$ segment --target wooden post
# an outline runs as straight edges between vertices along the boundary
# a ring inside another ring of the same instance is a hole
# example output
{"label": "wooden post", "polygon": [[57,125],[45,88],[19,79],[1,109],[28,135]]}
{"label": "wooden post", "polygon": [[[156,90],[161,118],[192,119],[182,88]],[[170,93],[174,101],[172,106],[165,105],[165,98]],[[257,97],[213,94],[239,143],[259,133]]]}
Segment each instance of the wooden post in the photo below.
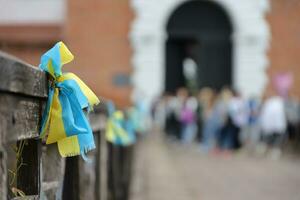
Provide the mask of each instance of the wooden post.
{"label": "wooden post", "polygon": [[[125,197],[128,185],[128,169],[131,168],[126,161],[126,151],[122,156],[122,148],[111,146],[110,153],[108,148],[104,133],[106,122],[105,105],[103,104],[95,108],[95,112],[91,114],[89,118],[95,138],[96,146],[96,150],[88,154],[93,163],[83,162],[79,156],[65,159],[60,157],[56,144],[50,145],[45,145],[39,138],[39,133],[43,109],[45,108],[47,97],[47,77],[42,71],[9,55],[0,52],[0,200],[13,199],[71,199],[106,200],[114,195],[113,199]],[[12,173],[11,165],[18,170]],[[20,149],[22,145],[22,151],[15,153],[16,149]],[[11,179],[9,173],[15,175]],[[112,183],[112,187],[107,184]],[[15,195],[13,191],[17,191]]]}
{"label": "wooden post", "polygon": [[7,171],[6,162],[7,156],[6,158],[6,153],[2,147],[0,147],[0,199],[6,199],[7,195]]}
{"label": "wooden post", "polygon": [[[8,192],[12,193],[12,188],[8,188],[10,183],[8,183],[9,171],[11,176],[13,169],[8,169],[8,160],[16,159],[12,162],[16,165],[18,170],[14,172],[16,180],[15,190],[25,193],[27,199],[31,199],[38,198],[41,184],[40,169],[41,142],[34,139],[38,137],[40,124],[42,107],[45,103],[47,96],[47,79],[44,73],[36,68],[25,63],[14,57],[0,52],[0,198],[4,200],[13,197]],[[8,149],[22,141],[27,141],[28,145],[25,145],[23,150],[19,152],[18,159],[13,157],[8,157],[7,155]],[[19,165],[22,159],[24,165]]]}
{"label": "wooden post", "polygon": [[65,159],[60,157],[56,144],[52,144],[50,145],[43,145],[42,150],[42,154],[41,171],[40,169],[41,174],[41,178],[42,182],[41,187],[41,199],[62,199],[63,184],[65,169]]}
{"label": "wooden post", "polygon": [[106,140],[104,131],[102,131],[101,130],[99,140],[100,138],[100,144],[99,148],[100,152],[99,157],[99,166],[98,170],[100,174],[100,182],[99,180],[100,186],[100,191],[98,195],[100,195],[100,200],[107,200],[108,198],[108,172],[108,152]]}
{"label": "wooden post", "polygon": [[6,121],[5,117],[1,115],[1,112],[0,114],[0,199],[6,199],[7,195],[7,174],[6,159],[7,159],[5,150],[3,144],[4,136],[4,132],[6,128]]}
{"label": "wooden post", "polygon": [[79,171],[78,175],[79,187],[78,194],[79,192],[80,199],[99,200],[106,200],[107,187],[106,180],[106,167],[107,163],[106,146],[104,132],[106,122],[106,118],[103,106],[104,106],[102,103],[94,108],[94,112],[90,113],[89,118],[92,128],[94,135],[95,142],[96,146],[96,149],[88,153],[87,156],[89,160],[88,162],[83,161],[83,159],[79,157]]}

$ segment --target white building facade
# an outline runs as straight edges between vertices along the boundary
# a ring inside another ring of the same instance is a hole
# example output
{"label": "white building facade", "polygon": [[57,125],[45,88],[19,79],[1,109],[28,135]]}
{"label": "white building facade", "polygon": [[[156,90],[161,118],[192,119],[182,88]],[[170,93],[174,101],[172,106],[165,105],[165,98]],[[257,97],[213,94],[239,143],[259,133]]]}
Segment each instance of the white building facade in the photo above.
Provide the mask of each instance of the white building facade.
{"label": "white building facade", "polygon": [[[266,68],[269,64],[267,56],[267,52],[270,41],[270,32],[268,24],[266,20],[266,14],[270,8],[270,4],[268,0],[205,0],[214,2],[222,7],[229,17],[233,26],[232,42],[233,48],[232,69],[233,87],[246,96],[254,95],[259,96],[261,95],[267,82]],[[142,96],[149,100],[158,96],[164,91],[165,83],[165,48],[167,36],[166,27],[169,19],[173,12],[184,3],[190,0],[132,0],[132,4],[135,14],[135,18],[132,24],[130,35],[131,42],[133,47],[133,60],[134,71],[132,79],[134,88],[134,92],[133,96]]]}

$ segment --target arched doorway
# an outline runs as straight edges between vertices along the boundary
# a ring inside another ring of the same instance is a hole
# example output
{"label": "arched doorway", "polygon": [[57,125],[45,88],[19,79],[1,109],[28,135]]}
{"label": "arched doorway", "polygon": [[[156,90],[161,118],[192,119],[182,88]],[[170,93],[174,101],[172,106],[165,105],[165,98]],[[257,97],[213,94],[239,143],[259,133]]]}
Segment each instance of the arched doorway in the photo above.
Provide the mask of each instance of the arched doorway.
{"label": "arched doorway", "polygon": [[231,35],[233,31],[232,25],[227,14],[225,12],[222,7],[215,3],[206,1],[190,1],[185,3],[184,3],[175,10],[169,19],[167,27],[168,38],[166,42],[166,55],[165,63],[166,67],[165,74],[165,90],[169,92],[174,92],[178,88],[184,86],[192,86],[188,84],[190,82],[184,74],[184,64],[187,59],[193,60],[197,67],[196,66],[194,85],[197,89],[208,86],[218,90],[224,86],[232,86],[232,46]]}

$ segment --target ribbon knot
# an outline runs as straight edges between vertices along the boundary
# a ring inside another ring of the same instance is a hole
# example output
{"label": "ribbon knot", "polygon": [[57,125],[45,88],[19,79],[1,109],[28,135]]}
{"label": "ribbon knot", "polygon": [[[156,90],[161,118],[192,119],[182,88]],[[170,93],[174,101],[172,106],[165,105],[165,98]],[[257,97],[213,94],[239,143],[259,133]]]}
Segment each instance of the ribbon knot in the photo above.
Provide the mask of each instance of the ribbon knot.
{"label": "ribbon knot", "polygon": [[73,73],[62,73],[61,67],[65,64],[72,61],[74,57],[63,42],[58,42],[55,46],[45,53],[41,58],[40,68],[51,76],[51,82],[49,86],[49,92],[47,105],[43,115],[40,137],[48,136],[46,142],[48,144],[57,143],[60,154],[64,157],[77,155],[81,154],[84,158],[86,152],[95,148],[95,146],[92,131],[84,111],[85,109],[88,111],[92,110],[93,106],[99,103],[97,96]]}

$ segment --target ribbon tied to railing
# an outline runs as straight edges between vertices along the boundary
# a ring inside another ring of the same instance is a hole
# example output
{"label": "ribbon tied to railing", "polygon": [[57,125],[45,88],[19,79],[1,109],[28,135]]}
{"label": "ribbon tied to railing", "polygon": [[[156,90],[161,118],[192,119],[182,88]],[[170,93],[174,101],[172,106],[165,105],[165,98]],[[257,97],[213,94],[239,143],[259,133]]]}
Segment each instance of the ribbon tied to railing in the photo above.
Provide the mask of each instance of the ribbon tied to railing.
{"label": "ribbon tied to railing", "polygon": [[107,141],[119,146],[126,146],[130,145],[134,143],[136,139],[135,134],[135,130],[131,120],[129,118],[125,118],[124,114],[121,110],[116,110],[114,105],[111,101],[107,103],[108,113],[108,119],[106,127],[106,137]]}
{"label": "ribbon tied to railing", "polygon": [[42,119],[42,123],[40,137],[43,138],[47,135],[46,144],[57,143],[61,156],[66,157],[80,155],[84,158],[87,152],[95,148],[94,140],[91,128],[86,115],[86,111],[88,112],[93,109],[93,106],[99,103],[99,100],[89,87],[73,73],[62,73],[62,66],[70,62],[75,58],[63,42],[58,42],[55,46],[42,55],[39,68],[50,75],[49,91],[47,104]]}

